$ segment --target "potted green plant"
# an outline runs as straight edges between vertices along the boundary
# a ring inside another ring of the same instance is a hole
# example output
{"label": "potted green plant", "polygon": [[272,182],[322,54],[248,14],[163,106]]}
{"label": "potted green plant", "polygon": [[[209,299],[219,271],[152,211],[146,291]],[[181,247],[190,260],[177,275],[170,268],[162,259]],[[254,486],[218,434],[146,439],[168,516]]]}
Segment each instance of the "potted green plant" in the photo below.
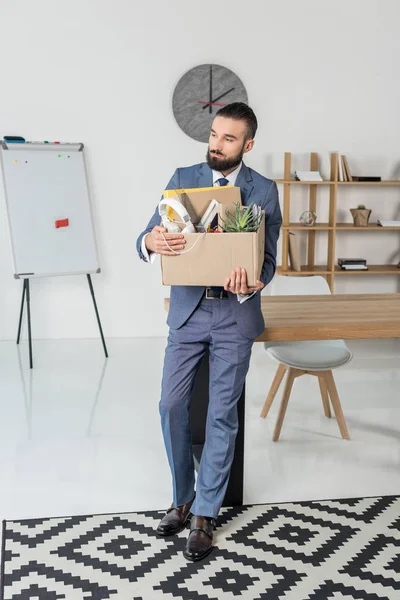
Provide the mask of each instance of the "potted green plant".
{"label": "potted green plant", "polygon": [[235,203],[235,212],[231,213],[228,209],[225,215],[225,219],[220,219],[222,227],[222,232],[230,233],[251,232],[256,232],[259,228],[262,218],[261,208],[253,203],[246,207],[242,207],[239,203]]}
{"label": "potted green plant", "polygon": [[349,209],[353,217],[354,226],[359,227],[364,227],[368,226],[368,222],[370,217],[371,211],[370,209],[366,209],[365,205],[360,204],[355,208]]}

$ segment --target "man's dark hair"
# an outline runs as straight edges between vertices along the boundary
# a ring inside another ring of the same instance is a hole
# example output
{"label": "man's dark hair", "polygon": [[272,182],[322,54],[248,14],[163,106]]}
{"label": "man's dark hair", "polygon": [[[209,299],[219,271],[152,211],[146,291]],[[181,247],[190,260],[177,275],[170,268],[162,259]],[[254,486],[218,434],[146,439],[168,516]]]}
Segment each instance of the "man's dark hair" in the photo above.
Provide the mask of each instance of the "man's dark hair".
{"label": "man's dark hair", "polygon": [[246,137],[246,141],[254,139],[258,126],[257,119],[253,110],[246,104],[242,102],[235,102],[227,105],[223,107],[217,111],[216,116],[226,117],[231,118],[237,120],[244,120],[246,123],[247,133]]}

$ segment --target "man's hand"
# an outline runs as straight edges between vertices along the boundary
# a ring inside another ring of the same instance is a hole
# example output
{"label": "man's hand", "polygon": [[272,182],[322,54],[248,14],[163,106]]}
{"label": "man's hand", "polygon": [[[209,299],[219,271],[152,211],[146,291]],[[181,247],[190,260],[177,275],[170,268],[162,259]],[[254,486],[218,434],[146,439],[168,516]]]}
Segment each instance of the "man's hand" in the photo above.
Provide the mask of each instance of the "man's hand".
{"label": "man's hand", "polygon": [[[145,244],[148,251],[163,255],[171,256],[175,256],[175,252],[179,252],[184,249],[186,242],[183,234],[170,234],[166,228],[161,226],[155,226],[145,239]],[[174,253],[168,248],[167,243],[175,251]]]}
{"label": "man's hand", "polygon": [[225,291],[228,291],[233,293],[246,295],[247,294],[251,294],[256,291],[260,291],[264,286],[262,282],[257,280],[255,287],[247,287],[247,274],[245,269],[238,267],[237,269],[232,271],[231,275],[225,280],[224,287]]}

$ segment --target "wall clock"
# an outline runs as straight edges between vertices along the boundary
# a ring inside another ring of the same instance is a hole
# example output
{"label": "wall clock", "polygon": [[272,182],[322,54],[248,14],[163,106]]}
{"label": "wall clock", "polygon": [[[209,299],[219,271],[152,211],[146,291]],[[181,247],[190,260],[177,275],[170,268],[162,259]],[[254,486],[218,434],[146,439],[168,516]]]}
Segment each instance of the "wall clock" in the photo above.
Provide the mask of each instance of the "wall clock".
{"label": "wall clock", "polygon": [[176,85],[173,95],[173,112],[176,120],[181,129],[192,138],[201,142],[208,142],[212,122],[218,109],[232,102],[248,102],[246,89],[238,76],[228,68],[214,64],[204,64],[195,67],[186,72]]}

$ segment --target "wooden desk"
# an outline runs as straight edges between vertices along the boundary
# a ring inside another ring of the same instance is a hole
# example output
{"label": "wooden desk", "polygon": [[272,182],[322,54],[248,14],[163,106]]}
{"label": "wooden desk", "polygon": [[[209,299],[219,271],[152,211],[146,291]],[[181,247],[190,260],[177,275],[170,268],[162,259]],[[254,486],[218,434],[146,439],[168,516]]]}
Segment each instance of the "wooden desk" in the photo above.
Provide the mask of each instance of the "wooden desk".
{"label": "wooden desk", "polygon": [[354,294],[352,295],[321,295],[299,296],[263,296],[261,300],[262,304],[262,310],[266,327],[262,335],[257,338],[257,342],[341,339],[389,338],[400,337],[400,294]]}
{"label": "wooden desk", "polygon": [[[266,327],[263,333],[257,338],[255,342],[273,342],[309,340],[387,338],[400,337],[400,294],[359,294],[353,295],[280,296],[261,296],[262,310]],[[198,458],[205,439],[205,422],[208,404],[208,356],[203,359],[195,381],[190,412],[194,454]],[[235,452],[228,488],[223,506],[241,505],[243,501],[244,424],[245,412],[245,387],[238,403],[239,426],[235,447]],[[165,309],[169,310],[169,299],[165,299]]]}
{"label": "wooden desk", "polygon": [[[400,294],[353,294],[351,295],[314,295],[262,296],[261,301],[262,311],[266,327],[263,333],[257,338],[255,342],[343,339],[400,338]],[[169,311],[169,299],[165,298],[164,303],[165,310]]]}

